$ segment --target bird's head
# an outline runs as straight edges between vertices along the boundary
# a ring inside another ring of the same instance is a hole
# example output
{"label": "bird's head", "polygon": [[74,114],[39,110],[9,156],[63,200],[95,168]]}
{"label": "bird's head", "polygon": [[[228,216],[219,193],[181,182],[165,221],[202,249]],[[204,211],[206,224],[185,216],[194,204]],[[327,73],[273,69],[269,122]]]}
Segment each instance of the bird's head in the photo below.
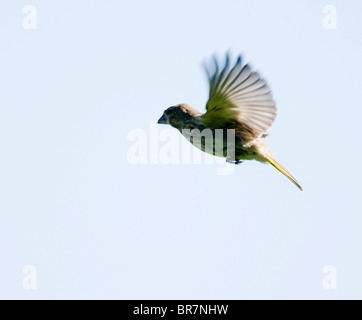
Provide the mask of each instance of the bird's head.
{"label": "bird's head", "polygon": [[158,120],[158,124],[168,124],[174,127],[179,129],[183,128],[184,124],[191,118],[200,114],[200,113],[189,106],[185,104],[180,104],[178,105],[169,107],[164,111],[162,117]]}

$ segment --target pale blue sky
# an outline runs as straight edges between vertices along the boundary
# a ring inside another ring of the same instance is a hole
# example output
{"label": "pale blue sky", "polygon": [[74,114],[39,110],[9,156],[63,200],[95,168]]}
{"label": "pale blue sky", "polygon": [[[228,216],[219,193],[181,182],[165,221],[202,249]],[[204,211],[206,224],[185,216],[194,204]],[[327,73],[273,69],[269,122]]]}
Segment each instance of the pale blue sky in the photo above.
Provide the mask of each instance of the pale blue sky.
{"label": "pale blue sky", "polygon": [[[361,298],[362,274],[361,239],[362,212],[360,203],[361,151],[359,138],[362,113],[362,85],[361,3],[354,1],[184,1],[17,1],[1,1],[0,13],[0,298],[37,299],[46,298],[179,299],[309,298],[314,299]],[[216,165],[132,165],[127,162],[128,132],[136,127],[148,131],[150,121],[156,121],[168,106],[185,102],[202,111],[207,98],[207,84],[200,63],[215,52],[222,53],[230,49],[235,55],[241,52],[270,82],[278,107],[278,117],[266,142],[280,161],[290,168],[306,190],[302,193],[272,167],[254,162],[245,162],[230,176],[215,175]],[[31,264],[37,268],[37,291],[24,291],[22,268]],[[323,289],[323,268],[328,264],[337,268],[338,290],[330,291]],[[337,8],[337,30],[324,30],[322,7],[332,4]],[[37,30],[24,30],[22,8],[29,4],[37,8]]]}

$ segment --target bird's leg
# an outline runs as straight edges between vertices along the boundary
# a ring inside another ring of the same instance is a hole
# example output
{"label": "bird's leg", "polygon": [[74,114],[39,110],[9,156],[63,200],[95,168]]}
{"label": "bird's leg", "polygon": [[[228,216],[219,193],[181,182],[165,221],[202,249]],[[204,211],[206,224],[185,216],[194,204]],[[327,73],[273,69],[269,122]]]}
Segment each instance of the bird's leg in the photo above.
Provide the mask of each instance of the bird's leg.
{"label": "bird's leg", "polygon": [[226,161],[227,163],[231,163],[237,165],[238,165],[244,162],[244,160],[238,159],[239,160],[234,160],[227,158]]}
{"label": "bird's leg", "polygon": [[235,159],[235,151],[231,151],[233,152],[228,153],[226,160],[227,163],[232,163],[236,165],[238,165],[244,162],[243,160],[239,159]]}

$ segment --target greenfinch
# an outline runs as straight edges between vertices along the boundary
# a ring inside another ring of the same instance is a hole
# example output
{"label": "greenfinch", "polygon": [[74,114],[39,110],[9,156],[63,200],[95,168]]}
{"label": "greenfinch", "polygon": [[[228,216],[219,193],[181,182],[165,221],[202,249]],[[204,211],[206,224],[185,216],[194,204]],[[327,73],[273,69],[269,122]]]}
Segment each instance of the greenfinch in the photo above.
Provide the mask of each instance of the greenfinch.
{"label": "greenfinch", "polygon": [[[268,148],[264,140],[276,117],[276,105],[272,95],[271,88],[258,72],[254,71],[249,64],[243,64],[241,54],[234,65],[230,65],[230,57],[227,53],[224,65],[220,66],[218,60],[214,57],[213,62],[205,65],[209,83],[209,96],[206,106],[206,112],[202,113],[186,104],[180,104],[167,108],[159,120],[158,124],[167,124],[177,129],[194,145],[200,149],[214,155],[225,157],[227,162],[238,164],[245,160],[254,160],[270,164],[278,170],[297,186],[301,190],[303,190],[300,184],[286,168],[276,161],[274,156]],[[206,148],[205,139],[195,138],[196,132],[205,137],[202,133],[206,130],[212,134],[214,139],[220,128],[223,133],[221,153],[216,154],[215,138],[213,148]],[[231,149],[229,141],[226,141],[226,132],[232,130],[234,137]]]}

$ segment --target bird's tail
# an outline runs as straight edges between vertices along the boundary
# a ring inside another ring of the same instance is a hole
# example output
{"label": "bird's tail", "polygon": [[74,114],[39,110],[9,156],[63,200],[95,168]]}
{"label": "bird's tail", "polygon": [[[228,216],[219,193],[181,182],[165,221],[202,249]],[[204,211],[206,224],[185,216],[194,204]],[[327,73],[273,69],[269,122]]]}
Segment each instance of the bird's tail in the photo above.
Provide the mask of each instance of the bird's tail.
{"label": "bird's tail", "polygon": [[267,156],[269,157],[265,157],[266,161],[278,170],[291,181],[302,191],[303,191],[303,189],[299,183],[289,171],[275,160],[272,156]]}

